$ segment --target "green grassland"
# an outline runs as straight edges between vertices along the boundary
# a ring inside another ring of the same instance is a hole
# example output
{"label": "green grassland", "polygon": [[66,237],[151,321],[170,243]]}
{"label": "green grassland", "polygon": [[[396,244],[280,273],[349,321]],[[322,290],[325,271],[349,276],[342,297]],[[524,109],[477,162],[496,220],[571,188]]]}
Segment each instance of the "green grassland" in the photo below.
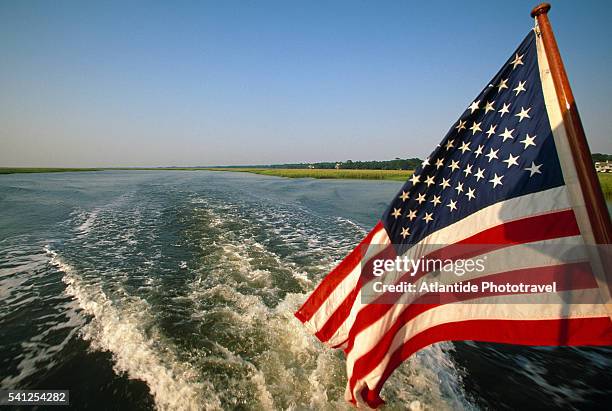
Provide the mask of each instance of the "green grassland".
{"label": "green grassland", "polygon": [[598,175],[602,190],[605,197],[608,201],[612,200],[612,174],[608,173],[609,174],[599,173]]}
{"label": "green grassland", "polygon": [[[351,170],[347,169],[343,170],[329,169],[275,169],[253,168],[211,168],[207,170],[218,171],[245,172],[273,176],[293,178],[341,179],[356,179],[404,181],[414,172],[411,170]],[[601,184],[603,193],[607,200],[612,200],[612,174],[606,174],[600,173],[598,176]]]}
{"label": "green grassland", "polygon": [[238,168],[211,168],[207,170],[216,171],[246,172],[264,175],[293,178],[339,179],[356,179],[379,180],[387,180],[404,181],[414,172],[411,170],[368,170],[346,169],[296,169]]}

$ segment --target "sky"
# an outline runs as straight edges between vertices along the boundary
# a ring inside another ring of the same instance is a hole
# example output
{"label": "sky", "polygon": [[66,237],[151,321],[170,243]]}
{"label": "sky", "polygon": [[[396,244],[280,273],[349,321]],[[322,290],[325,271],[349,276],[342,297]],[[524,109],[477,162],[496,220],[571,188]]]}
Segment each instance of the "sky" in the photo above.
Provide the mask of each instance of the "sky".
{"label": "sky", "polygon": [[[424,157],[428,155],[468,105],[493,76],[533,26],[529,13],[536,1],[287,1],[100,1],[92,2],[66,1],[0,0],[0,166],[80,167],[238,165]],[[612,153],[612,44],[612,3],[604,1],[552,1],[551,19],[592,151]]]}

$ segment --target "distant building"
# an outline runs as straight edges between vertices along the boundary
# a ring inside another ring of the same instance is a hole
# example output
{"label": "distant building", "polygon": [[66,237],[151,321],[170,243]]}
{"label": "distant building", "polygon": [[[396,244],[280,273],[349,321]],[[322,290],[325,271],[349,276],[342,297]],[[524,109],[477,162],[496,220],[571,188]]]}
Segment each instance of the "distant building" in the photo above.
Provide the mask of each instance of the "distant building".
{"label": "distant building", "polygon": [[595,162],[595,168],[598,173],[612,173],[612,162],[608,160],[609,161],[601,162]]}
{"label": "distant building", "polygon": [[339,169],[341,168],[341,164],[343,163],[336,163],[335,165],[335,169]]}

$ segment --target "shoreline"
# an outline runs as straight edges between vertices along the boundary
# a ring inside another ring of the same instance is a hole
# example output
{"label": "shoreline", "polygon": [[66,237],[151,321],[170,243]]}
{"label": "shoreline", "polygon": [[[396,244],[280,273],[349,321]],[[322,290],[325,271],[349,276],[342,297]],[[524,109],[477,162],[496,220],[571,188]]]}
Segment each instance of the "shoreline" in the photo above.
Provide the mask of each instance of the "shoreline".
{"label": "shoreline", "polygon": [[[115,168],[21,168],[17,167],[11,168],[5,167],[0,169],[0,174],[37,173],[78,172],[119,170],[124,171],[200,171],[243,172],[255,174],[288,178],[340,179],[382,180],[395,181],[406,181],[415,170],[392,170],[352,169],[292,169],[270,168],[252,168],[246,167],[242,168],[182,167],[161,167],[123,168],[119,167]],[[612,201],[612,174],[597,173],[606,201]]]}
{"label": "shoreline", "polygon": [[[291,178],[339,179],[354,179],[377,180],[406,181],[415,170],[354,170],[346,169],[342,170],[330,169],[270,169],[248,168],[208,168],[205,170],[214,171],[243,172],[264,175]],[[606,201],[612,201],[612,173],[598,173],[598,178]]]}

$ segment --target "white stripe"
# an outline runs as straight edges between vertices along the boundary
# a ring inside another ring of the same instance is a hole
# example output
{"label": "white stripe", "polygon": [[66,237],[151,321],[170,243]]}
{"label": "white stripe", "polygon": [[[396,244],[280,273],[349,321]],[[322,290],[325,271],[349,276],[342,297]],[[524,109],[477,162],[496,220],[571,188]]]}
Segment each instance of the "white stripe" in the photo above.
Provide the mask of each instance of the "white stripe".
{"label": "white stripe", "polygon": [[[354,396],[358,397],[365,384],[373,389],[380,379],[393,353],[414,336],[432,327],[443,324],[468,320],[539,320],[569,318],[587,318],[606,317],[607,313],[601,304],[565,304],[564,301],[585,301],[590,298],[598,300],[599,296],[596,289],[577,290],[560,293],[534,296],[543,304],[535,304],[525,303],[531,296],[515,295],[499,297],[487,297],[478,300],[479,304],[448,304],[434,308],[423,313],[406,323],[397,333],[390,348],[386,353],[384,360],[363,379],[358,380],[353,390]],[[349,355],[347,359],[347,365],[360,357]]]}

